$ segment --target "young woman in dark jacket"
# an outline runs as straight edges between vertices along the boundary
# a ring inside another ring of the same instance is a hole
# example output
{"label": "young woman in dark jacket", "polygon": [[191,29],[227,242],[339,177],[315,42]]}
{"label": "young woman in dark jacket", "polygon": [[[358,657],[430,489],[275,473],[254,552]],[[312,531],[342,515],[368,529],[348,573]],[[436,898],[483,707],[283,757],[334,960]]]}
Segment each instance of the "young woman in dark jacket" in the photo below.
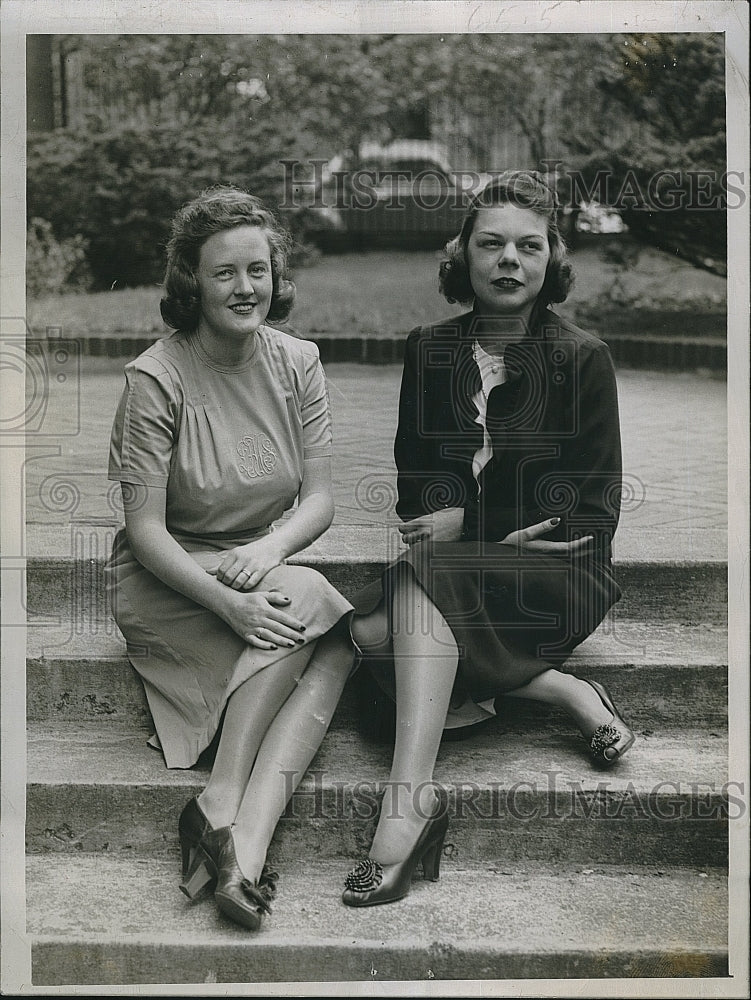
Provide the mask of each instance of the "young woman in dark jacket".
{"label": "young woman in dark jacket", "polygon": [[635,741],[604,686],[558,670],[577,644],[591,634],[620,595],[611,566],[611,540],[618,522],[621,481],[621,451],[615,374],[607,345],[551,312],[549,304],[565,300],[571,285],[571,270],[557,224],[557,197],[539,173],[509,172],[493,180],[472,202],[459,235],[448,246],[440,271],[441,291],[449,301],[472,304],[470,313],[412,332],[407,340],[395,449],[400,530],[408,548],[382,578],[355,598],[354,639],[396,701],[396,737],[391,773],[370,855],[347,876],[343,902],[356,907],[401,899],[420,859],[427,877],[436,878],[447,821],[445,795],[431,781],[443,730],[472,725],[494,715],[493,699],[499,695],[533,699],[563,708],[584,734],[594,757],[606,765],[616,762]]}

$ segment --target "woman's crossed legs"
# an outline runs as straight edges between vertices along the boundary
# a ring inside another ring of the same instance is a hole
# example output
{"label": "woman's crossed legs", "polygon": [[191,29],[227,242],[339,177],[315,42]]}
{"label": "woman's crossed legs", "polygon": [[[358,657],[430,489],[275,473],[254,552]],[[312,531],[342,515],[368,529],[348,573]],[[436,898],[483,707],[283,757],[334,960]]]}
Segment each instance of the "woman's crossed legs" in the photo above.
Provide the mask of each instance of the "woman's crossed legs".
{"label": "woman's crossed legs", "polygon": [[238,863],[245,877],[252,882],[260,876],[271,839],[288,802],[320,746],[330,723],[352,665],[353,654],[343,619],[325,635],[255,674],[236,689],[228,700],[220,740],[210,778],[199,798],[201,808],[214,829],[231,825]]}
{"label": "woman's crossed legs", "polygon": [[[396,577],[392,598],[391,638],[396,682],[396,736],[389,783],[386,788],[370,857],[383,865],[398,863],[408,855],[435,806],[437,796],[431,783],[458,665],[458,648],[451,628],[411,571],[404,571]],[[519,688],[505,694],[509,696],[536,700],[562,708],[569,713],[582,731],[587,734],[612,721],[612,716],[597,693],[586,681],[550,667]],[[382,606],[371,615],[356,620],[352,631],[359,646],[373,653],[383,652],[385,610]]]}

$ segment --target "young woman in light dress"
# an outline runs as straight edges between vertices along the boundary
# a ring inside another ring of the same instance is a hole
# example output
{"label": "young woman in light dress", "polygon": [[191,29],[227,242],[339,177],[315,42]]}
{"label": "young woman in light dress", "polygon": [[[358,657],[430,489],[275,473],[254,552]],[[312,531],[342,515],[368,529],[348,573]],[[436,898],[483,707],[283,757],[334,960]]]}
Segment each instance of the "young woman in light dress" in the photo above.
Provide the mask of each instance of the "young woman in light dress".
{"label": "young woman in light dress", "polygon": [[211,887],[220,912],[249,929],[257,928],[274,895],[277,876],[266,864],[267,850],[284,807],[322,741],[353,662],[347,620],[352,606],[319,572],[284,562],[324,533],[332,521],[331,426],[326,382],[315,345],[282,333],[269,324],[286,317],[294,299],[294,286],[285,278],[289,238],[260,200],[232,187],[207,190],[177,213],[168,250],[162,316],[175,331],[126,366],[126,383],[113,428],[109,476],[122,484],[126,526],[116,539],[107,574],[116,620],[127,641],[130,661],[141,676],[156,729],[151,745],[161,748],[168,768],[191,768],[210,745],[217,751],[206,788],[187,803],[179,819],[184,891],[190,898]]}

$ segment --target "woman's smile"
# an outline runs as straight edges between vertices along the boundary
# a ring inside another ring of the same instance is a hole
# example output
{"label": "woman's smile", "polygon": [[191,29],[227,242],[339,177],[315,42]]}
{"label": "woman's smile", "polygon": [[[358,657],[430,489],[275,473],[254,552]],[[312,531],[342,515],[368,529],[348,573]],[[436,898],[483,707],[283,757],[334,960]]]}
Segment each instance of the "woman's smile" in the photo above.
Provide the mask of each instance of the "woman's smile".
{"label": "woman's smile", "polygon": [[252,315],[258,306],[257,300],[252,302],[242,302],[231,304],[229,307],[234,314],[238,316],[244,317]]}

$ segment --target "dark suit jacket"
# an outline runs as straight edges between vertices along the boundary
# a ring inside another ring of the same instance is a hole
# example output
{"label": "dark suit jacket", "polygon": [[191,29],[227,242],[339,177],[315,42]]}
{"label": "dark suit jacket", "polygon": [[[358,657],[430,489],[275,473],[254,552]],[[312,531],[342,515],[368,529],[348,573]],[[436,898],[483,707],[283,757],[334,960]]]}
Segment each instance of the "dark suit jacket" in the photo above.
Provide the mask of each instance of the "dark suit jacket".
{"label": "dark suit jacket", "polygon": [[556,541],[593,533],[599,557],[610,560],[610,541],[618,523],[621,482],[621,448],[615,375],[608,345],[547,309],[523,339],[507,347],[504,358],[509,380],[489,392],[486,423],[493,445],[493,457],[480,475],[480,489],[472,474],[472,457],[484,440],[473,400],[482,383],[471,352],[477,320],[473,312],[410,333],[406,344],[397,434],[394,449],[398,475],[398,515],[405,520],[445,507],[464,507],[464,538],[499,542],[510,532],[558,515],[562,523],[545,537]]}

